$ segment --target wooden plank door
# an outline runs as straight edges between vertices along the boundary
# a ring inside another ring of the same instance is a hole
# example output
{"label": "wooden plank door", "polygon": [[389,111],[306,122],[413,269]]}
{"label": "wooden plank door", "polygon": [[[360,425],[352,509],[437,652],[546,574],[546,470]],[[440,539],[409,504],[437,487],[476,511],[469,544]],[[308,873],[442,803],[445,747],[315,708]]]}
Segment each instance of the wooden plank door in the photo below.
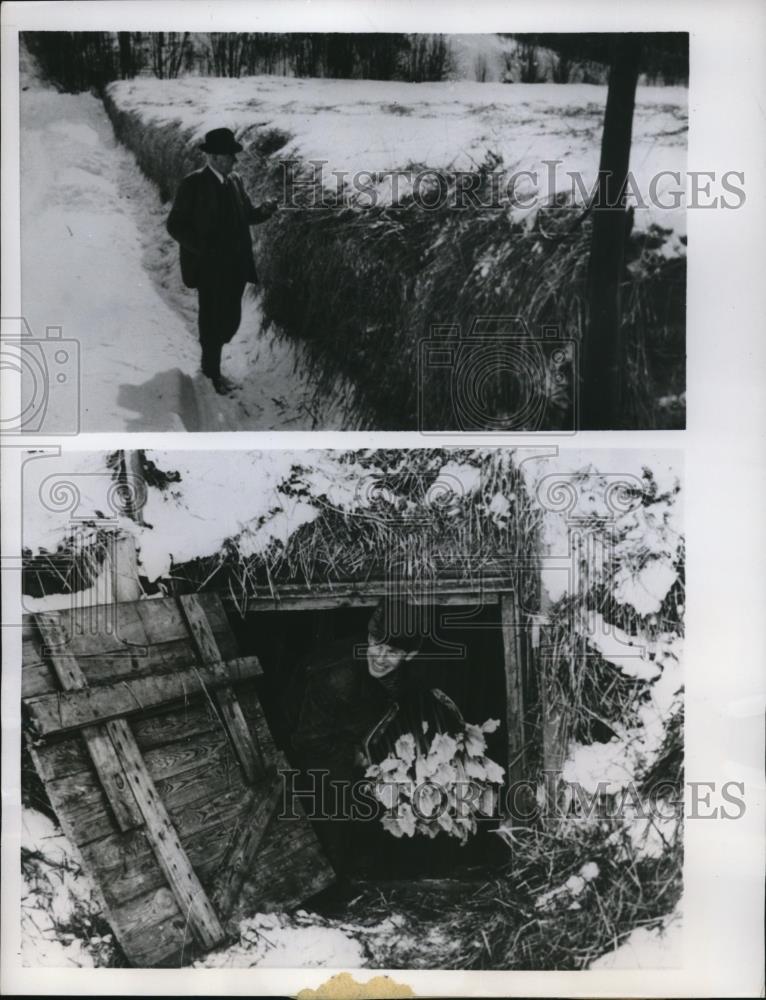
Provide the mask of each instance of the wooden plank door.
{"label": "wooden plank door", "polygon": [[140,601],[114,605],[111,615],[115,625],[107,634],[83,629],[75,611],[41,615],[25,626],[22,692],[27,739],[36,766],[64,830],[77,847],[102,896],[109,921],[131,965],[140,966],[183,965],[196,954],[223,943],[235,920],[251,910],[292,907],[329,884],[334,876],[306,819],[277,819],[281,787],[277,770],[287,766],[270,733],[255,687],[261,669],[255,658],[240,658],[218,595],[206,594],[188,598]]}

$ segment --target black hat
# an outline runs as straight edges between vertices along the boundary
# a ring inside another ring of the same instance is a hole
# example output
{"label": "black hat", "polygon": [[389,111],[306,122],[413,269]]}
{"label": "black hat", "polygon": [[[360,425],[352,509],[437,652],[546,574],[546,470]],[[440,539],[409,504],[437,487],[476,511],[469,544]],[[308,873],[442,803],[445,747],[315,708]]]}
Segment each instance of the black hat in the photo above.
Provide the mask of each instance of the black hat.
{"label": "black hat", "polygon": [[202,151],[212,154],[234,154],[242,151],[243,147],[235,138],[234,134],[229,128],[218,128],[207,132],[205,136],[205,141],[199,147]]}

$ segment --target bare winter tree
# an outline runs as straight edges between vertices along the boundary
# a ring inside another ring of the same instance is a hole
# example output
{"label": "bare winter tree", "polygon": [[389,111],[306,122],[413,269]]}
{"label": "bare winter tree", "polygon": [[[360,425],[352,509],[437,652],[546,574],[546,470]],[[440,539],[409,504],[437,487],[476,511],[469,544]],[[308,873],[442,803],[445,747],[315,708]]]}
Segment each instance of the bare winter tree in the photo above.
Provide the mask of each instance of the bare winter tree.
{"label": "bare winter tree", "polygon": [[120,71],[121,79],[130,79],[136,76],[142,66],[141,33],[127,32],[118,32],[118,40]]}
{"label": "bare winter tree", "polygon": [[553,82],[560,83],[568,83],[574,66],[573,61],[565,54],[559,54],[554,59],[552,68]]}
{"label": "bare winter tree", "polygon": [[155,76],[160,79],[169,79],[176,78],[184,65],[189,39],[189,32],[159,32],[150,34],[151,42],[152,67]]}
{"label": "bare winter tree", "polygon": [[474,67],[475,78],[477,82],[486,82],[488,77],[488,65],[486,56],[481,54],[475,58]]}
{"label": "bare winter tree", "polygon": [[224,33],[211,33],[209,37],[213,74],[222,77],[239,77],[247,62],[247,52],[251,44],[251,39],[249,33],[241,33],[228,32]]}
{"label": "bare winter tree", "polygon": [[442,35],[412,35],[409,40],[409,51],[407,63],[406,79],[411,82],[441,81],[446,78],[452,66],[452,51],[448,40]]}
{"label": "bare winter tree", "polygon": [[522,83],[533,83],[537,82],[538,76],[538,66],[537,47],[535,44],[523,42],[519,47],[520,69],[521,74],[520,79]]}

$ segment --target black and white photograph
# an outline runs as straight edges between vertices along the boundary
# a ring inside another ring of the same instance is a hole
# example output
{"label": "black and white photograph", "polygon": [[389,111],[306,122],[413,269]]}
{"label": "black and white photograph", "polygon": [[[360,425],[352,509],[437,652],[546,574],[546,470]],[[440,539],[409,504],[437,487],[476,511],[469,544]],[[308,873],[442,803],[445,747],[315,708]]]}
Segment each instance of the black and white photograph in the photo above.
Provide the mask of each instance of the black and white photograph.
{"label": "black and white photograph", "polygon": [[685,427],[687,207],[740,207],[743,180],[734,173],[687,183],[688,32],[491,34],[25,31],[20,34],[21,316],[18,329],[24,381],[19,424],[23,432],[313,430],[574,432],[579,429],[679,429]]}
{"label": "black and white photograph", "polygon": [[763,997],[766,856],[766,518],[766,367],[764,253],[766,9],[758,0],[577,0],[448,0],[416,4],[406,0],[6,0],[1,9],[0,497],[1,711],[0,994],[11,996],[231,996],[329,1000],[381,1000],[390,997]]}
{"label": "black and white photograph", "polygon": [[216,451],[85,452],[64,457],[30,453],[24,464],[22,731],[22,958],[25,965],[92,967],[499,969],[556,970],[663,968],[680,965],[683,909],[684,635],[685,595],[682,456],[676,451],[568,451],[458,449],[238,452],[235,463]]}

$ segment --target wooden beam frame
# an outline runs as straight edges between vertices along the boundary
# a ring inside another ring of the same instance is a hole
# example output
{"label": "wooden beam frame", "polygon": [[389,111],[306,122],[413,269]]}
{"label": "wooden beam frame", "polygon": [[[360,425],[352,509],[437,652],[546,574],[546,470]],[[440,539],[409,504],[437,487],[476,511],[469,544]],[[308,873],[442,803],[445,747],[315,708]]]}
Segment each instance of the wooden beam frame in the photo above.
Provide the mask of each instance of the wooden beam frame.
{"label": "wooden beam frame", "polygon": [[179,701],[238,681],[251,680],[262,674],[257,657],[246,657],[225,662],[225,673],[208,666],[193,667],[166,674],[120,680],[114,683],[68,690],[24,699],[36,735],[43,736],[79,729],[152,709],[173,701]]}
{"label": "wooden beam frame", "polygon": [[[81,733],[89,754],[120,830],[124,832],[143,825],[143,817],[126,777],[107,728],[102,723],[82,727]],[[48,613],[37,613],[35,621],[48,646],[50,662],[64,691],[78,692],[87,687],[87,681],[75,656],[66,651],[66,635],[57,615]]]}
{"label": "wooden beam frame", "polygon": [[262,841],[280,798],[282,787],[279,776],[275,773],[259,787],[249,792],[248,800],[239,822],[232,832],[221,867],[225,874],[219,883],[211,900],[223,921],[229,917]]}
{"label": "wooden beam frame", "polygon": [[123,718],[107,723],[114,746],[122,761],[126,775],[145,820],[145,832],[180,910],[198,944],[207,951],[224,942],[225,933],[216,913],[191,864],[154,783],[147,769],[128,723]]}
{"label": "wooden beam frame", "polygon": [[241,707],[231,687],[230,677],[206,614],[196,595],[186,595],[179,598],[179,604],[191,633],[201,664],[214,673],[217,683],[213,696],[221,714],[222,721],[232,743],[248,783],[252,785],[262,773],[264,765],[261,754],[256,749]]}
{"label": "wooden beam frame", "polygon": [[525,713],[523,675],[521,620],[517,595],[513,593],[504,593],[501,598],[501,622],[503,637],[506,695],[507,756],[508,762],[507,779],[509,786],[525,778],[525,742],[524,719]]}
{"label": "wooden beam frame", "polygon": [[[324,610],[354,607],[374,607],[380,598],[392,593],[392,586],[381,580],[356,583],[321,584],[309,586],[291,584],[281,585],[270,595],[247,596],[246,613],[266,611]],[[438,581],[420,593],[414,593],[408,598],[414,603],[436,603],[455,606],[480,604],[495,605],[499,603],[501,594],[512,589],[507,580],[494,577],[470,582]],[[234,605],[234,601],[224,596],[224,604]]]}
{"label": "wooden beam frame", "polygon": [[[101,725],[87,727],[84,731],[87,745],[102,784],[105,776],[109,783],[104,789],[114,810],[114,788],[119,789],[118,810],[114,812],[121,830],[143,827],[161,869],[167,880],[179,909],[197,943],[207,951],[224,941],[225,935],[217,915],[192,866],[143,759],[128,722],[123,718],[113,718]],[[58,652],[50,656],[65,693],[48,697],[75,700],[87,705],[90,694],[104,691],[90,688],[76,658],[70,654]],[[56,614],[41,614],[36,619],[38,626],[45,631],[46,639],[61,647],[65,638]],[[94,756],[93,745],[99,749]]]}
{"label": "wooden beam frame", "polygon": [[[27,742],[54,809],[94,878],[106,912],[129,961],[139,967],[182,964],[193,942],[205,951],[224,942],[227,916],[233,931],[239,913],[262,905],[292,907],[330,884],[333,875],[302,812],[300,824],[278,825],[277,808],[281,787],[277,774],[287,763],[273,739],[253,680],[262,674],[257,657],[237,657],[236,644],[218,594],[202,594],[181,601],[173,597],[155,601],[125,600],[114,620],[129,621],[148,649],[177,641],[184,646],[177,656],[119,659],[112,673],[112,640],[107,650],[73,634],[71,613],[63,612],[25,616],[25,669],[46,667],[34,694],[23,695]],[[243,747],[242,732],[231,731],[239,719],[249,728],[247,749],[256,779],[251,785],[236,761]]]}

